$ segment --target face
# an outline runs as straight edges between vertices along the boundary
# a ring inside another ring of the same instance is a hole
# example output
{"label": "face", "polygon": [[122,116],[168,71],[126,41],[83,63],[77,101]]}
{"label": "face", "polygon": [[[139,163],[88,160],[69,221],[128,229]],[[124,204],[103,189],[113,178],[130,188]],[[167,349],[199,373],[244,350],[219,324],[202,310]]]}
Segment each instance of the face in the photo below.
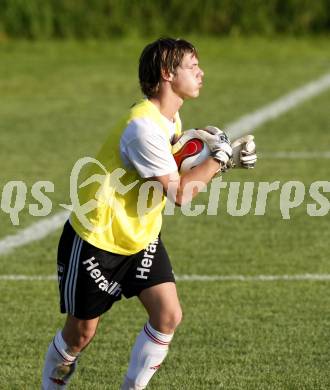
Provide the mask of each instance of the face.
{"label": "face", "polygon": [[204,73],[199,66],[198,60],[194,54],[188,53],[184,55],[180,66],[177,67],[176,72],[172,79],[172,89],[177,95],[183,99],[199,97],[199,92],[202,86],[202,81]]}

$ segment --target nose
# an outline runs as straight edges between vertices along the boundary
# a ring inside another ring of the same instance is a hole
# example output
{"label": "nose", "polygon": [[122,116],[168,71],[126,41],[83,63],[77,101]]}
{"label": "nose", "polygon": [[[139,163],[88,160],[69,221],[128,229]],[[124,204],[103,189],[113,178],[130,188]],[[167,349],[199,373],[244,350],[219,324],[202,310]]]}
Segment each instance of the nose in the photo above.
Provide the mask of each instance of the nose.
{"label": "nose", "polygon": [[204,76],[204,72],[200,67],[199,69],[199,73],[200,77],[203,77]]}

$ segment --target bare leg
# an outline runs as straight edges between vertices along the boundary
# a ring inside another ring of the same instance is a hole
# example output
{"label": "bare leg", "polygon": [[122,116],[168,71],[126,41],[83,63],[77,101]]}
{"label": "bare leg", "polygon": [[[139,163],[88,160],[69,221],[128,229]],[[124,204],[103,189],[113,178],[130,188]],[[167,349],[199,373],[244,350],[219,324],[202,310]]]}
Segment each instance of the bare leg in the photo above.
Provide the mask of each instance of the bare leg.
{"label": "bare leg", "polygon": [[71,315],[68,315],[64,327],[62,331],[63,338],[66,343],[71,351],[75,353],[81,352],[90,342],[94,336],[96,332],[97,326],[99,321],[99,317],[93,318],[95,319],[83,320],[79,319]]}
{"label": "bare leg", "polygon": [[149,321],[152,326],[153,327],[160,332],[167,334],[172,334],[180,323],[182,318],[182,312],[178,297],[175,283],[170,282],[168,283],[163,283],[143,290],[139,296],[141,302],[147,311],[149,316]]}

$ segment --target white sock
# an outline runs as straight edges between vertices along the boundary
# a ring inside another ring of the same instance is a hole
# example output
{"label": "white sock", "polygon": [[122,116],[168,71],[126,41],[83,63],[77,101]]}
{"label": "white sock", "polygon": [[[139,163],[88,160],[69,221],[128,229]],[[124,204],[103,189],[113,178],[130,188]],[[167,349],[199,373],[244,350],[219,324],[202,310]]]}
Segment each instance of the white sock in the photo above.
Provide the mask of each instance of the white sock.
{"label": "white sock", "polygon": [[67,384],[75,369],[76,365],[76,361],[78,354],[75,355],[71,353],[68,353],[68,347],[64,340],[62,336],[62,332],[59,330],[50,344],[46,355],[44,367],[43,371],[42,386],[42,390],[46,390],[65,389]]}
{"label": "white sock", "polygon": [[148,322],[138,336],[132,351],[129,367],[123,384],[121,390],[140,390],[144,389],[167,355],[169,345],[173,337],[173,334],[164,334],[153,329],[149,322]]}

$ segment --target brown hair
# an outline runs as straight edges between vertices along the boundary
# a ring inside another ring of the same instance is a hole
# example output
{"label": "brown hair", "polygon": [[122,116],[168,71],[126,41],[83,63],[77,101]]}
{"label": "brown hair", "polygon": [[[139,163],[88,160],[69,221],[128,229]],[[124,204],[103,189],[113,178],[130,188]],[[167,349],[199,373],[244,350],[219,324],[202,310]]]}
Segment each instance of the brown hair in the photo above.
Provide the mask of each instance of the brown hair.
{"label": "brown hair", "polygon": [[152,97],[158,92],[161,79],[161,72],[162,70],[166,72],[175,74],[176,69],[181,63],[183,56],[187,53],[193,53],[197,58],[197,49],[190,43],[182,39],[165,38],[161,38],[146,46],[142,52],[139,61],[139,80],[142,91],[147,97]]}

